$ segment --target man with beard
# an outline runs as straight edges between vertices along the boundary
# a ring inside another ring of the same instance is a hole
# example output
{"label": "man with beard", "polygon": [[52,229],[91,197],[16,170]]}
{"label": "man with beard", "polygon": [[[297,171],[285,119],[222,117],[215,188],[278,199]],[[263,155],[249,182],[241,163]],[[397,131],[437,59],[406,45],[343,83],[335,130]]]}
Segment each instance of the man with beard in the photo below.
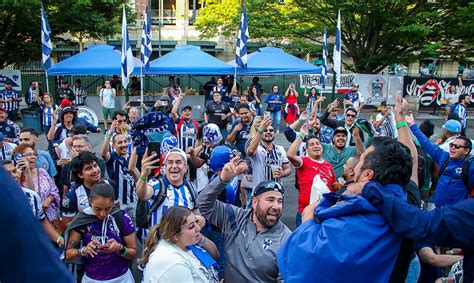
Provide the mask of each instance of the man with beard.
{"label": "man with beard", "polygon": [[219,91],[215,91],[213,95],[214,100],[206,106],[206,109],[204,115],[204,121],[207,123],[213,123],[219,126],[221,132],[224,137],[227,137],[227,131],[228,119],[232,114],[228,103],[222,101],[222,95]]}
{"label": "man with beard", "polygon": [[278,181],[282,178],[290,175],[291,170],[285,149],[279,145],[275,145],[273,142],[275,138],[275,130],[273,127],[271,118],[267,116],[262,120],[260,124],[256,125],[257,131],[255,136],[250,141],[247,150],[247,156],[249,156],[252,164],[253,184],[254,188],[263,181],[268,180]]}
{"label": "man with beard", "polygon": [[225,282],[276,282],[279,274],[275,256],[281,245],[289,236],[291,232],[280,220],[283,208],[284,187],[276,181],[265,181],[259,184],[254,190],[251,208],[243,209],[217,200],[218,195],[225,189],[228,182],[234,177],[244,172],[248,166],[238,157],[234,157],[222,170],[219,177],[214,178],[198,197],[199,208],[204,217],[213,224],[221,228],[224,234],[225,254],[224,278]]}
{"label": "man with beard", "polygon": [[[303,126],[297,136],[295,140],[291,145],[287,152],[288,159],[296,169],[298,176],[299,191],[298,198],[298,210],[296,216],[296,226],[301,225],[301,217],[303,209],[310,204],[310,200],[312,192],[312,185],[317,175],[326,186],[325,190],[321,191],[321,194],[331,191],[336,191],[339,187],[336,181],[336,177],[332,165],[323,159],[323,148],[319,140],[314,136],[308,136],[308,131],[307,126]],[[306,147],[306,156],[301,157],[297,155],[297,151],[303,141],[307,136]]]}
{"label": "man with beard", "polygon": [[345,187],[346,187],[351,184],[354,183],[355,173],[355,168],[358,162],[359,162],[360,156],[358,155],[352,155],[346,162],[343,167],[343,175],[342,177],[338,179],[339,183]]}
{"label": "man with beard", "polygon": [[[117,129],[122,123],[118,119],[113,121],[111,127],[106,135],[100,151],[102,157],[105,161],[109,178],[117,185],[118,193],[118,199],[120,204],[120,208],[126,210],[128,215],[135,221],[135,213],[137,201],[136,185],[135,180],[128,168],[129,164],[129,144],[128,139],[123,133],[116,133]],[[110,141],[112,141],[112,146],[115,150],[110,154]]]}
{"label": "man with beard", "polygon": [[356,142],[356,146],[347,146],[347,130],[343,127],[339,127],[335,129],[333,137],[333,145],[321,144],[323,148],[323,159],[331,163],[334,168],[335,173],[337,178],[342,177],[343,173],[343,167],[347,160],[352,156],[356,154],[361,155],[365,149],[359,134],[360,130],[357,126],[353,128],[352,136]]}

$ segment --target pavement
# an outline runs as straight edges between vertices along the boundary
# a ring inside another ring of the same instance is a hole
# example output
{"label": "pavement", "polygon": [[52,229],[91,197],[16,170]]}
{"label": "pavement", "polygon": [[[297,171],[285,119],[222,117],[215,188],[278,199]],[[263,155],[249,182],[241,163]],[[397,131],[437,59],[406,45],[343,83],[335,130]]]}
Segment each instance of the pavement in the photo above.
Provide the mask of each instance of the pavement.
{"label": "pavement", "polygon": [[[294,169],[292,166],[292,174],[289,176],[283,179],[283,185],[286,189],[284,203],[284,210],[281,219],[291,230],[295,230],[295,219],[297,208],[297,201],[298,193],[295,188]],[[434,137],[441,135],[443,131],[441,127],[444,123],[444,117],[441,115],[432,115],[420,112],[416,115],[415,119],[418,124],[424,120],[427,119],[431,120],[436,127]],[[91,140],[94,152],[98,153],[104,139],[104,135],[91,133],[89,136]],[[280,133],[275,139],[275,144],[281,145],[288,150],[290,144],[286,139],[283,133],[284,126],[284,122],[282,122]],[[474,122],[471,120],[468,124],[468,128],[466,132],[469,138],[474,139]],[[40,137],[40,142],[39,149],[47,149],[47,143],[44,133]],[[375,112],[369,110],[361,114],[362,117],[367,118]]]}

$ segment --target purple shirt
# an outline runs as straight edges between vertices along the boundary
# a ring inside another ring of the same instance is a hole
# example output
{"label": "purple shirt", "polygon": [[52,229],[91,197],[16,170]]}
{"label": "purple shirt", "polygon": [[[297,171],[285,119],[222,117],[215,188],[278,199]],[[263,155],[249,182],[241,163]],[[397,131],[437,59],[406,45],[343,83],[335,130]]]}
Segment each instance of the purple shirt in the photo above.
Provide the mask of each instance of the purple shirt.
{"label": "purple shirt", "polygon": [[[129,267],[129,260],[115,253],[105,253],[98,251],[98,254],[93,258],[89,257],[84,257],[84,264],[85,274],[90,278],[96,280],[108,280],[116,278],[126,273]],[[81,234],[84,246],[95,239],[104,244],[109,240],[113,238],[119,243],[124,244],[123,238],[120,237],[119,227],[114,222],[114,218],[111,216],[105,220],[97,220],[94,222],[84,225],[78,227],[74,230]],[[131,219],[124,210],[122,237],[123,237],[136,231]],[[107,223],[104,235],[102,235],[102,231],[103,221],[107,221]]]}

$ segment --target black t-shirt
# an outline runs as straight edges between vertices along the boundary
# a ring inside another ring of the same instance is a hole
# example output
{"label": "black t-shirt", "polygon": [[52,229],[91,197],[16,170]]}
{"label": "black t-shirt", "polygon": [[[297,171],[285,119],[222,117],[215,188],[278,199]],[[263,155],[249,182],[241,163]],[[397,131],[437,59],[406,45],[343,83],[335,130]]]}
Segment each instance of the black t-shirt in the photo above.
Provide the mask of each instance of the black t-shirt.
{"label": "black t-shirt", "polygon": [[[390,281],[388,282],[405,282],[408,272],[409,267],[412,260],[415,256],[415,243],[412,239],[404,238],[401,245],[397,260],[391,274]],[[407,202],[420,208],[421,206],[421,198],[418,186],[412,181],[411,181],[405,189],[407,196]]]}
{"label": "black t-shirt", "polygon": [[206,106],[206,111],[205,111],[208,115],[208,121],[209,123],[213,123],[219,126],[220,129],[225,129],[228,123],[228,119],[221,120],[221,116],[222,114],[226,114],[230,113],[230,109],[229,105],[225,102],[220,102],[222,103],[217,104],[213,102]]}
{"label": "black t-shirt", "polygon": [[[425,262],[420,258],[420,263],[421,271],[420,276],[418,280],[418,283],[430,283],[435,282],[438,278],[443,277],[443,274],[440,267],[437,267]],[[430,245],[417,244],[416,247],[417,252],[419,253],[422,248],[430,248],[435,253],[437,253],[435,247]]]}

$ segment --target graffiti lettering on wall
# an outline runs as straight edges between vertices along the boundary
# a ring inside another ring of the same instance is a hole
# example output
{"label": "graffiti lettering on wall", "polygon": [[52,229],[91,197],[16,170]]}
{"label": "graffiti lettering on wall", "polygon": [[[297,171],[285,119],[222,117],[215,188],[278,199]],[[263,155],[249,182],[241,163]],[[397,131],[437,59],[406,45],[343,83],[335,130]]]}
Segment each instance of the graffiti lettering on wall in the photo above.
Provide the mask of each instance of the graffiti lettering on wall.
{"label": "graffiti lettering on wall", "polygon": [[[361,92],[365,100],[365,105],[380,105],[381,102],[388,100],[388,84],[389,76],[364,74],[359,74],[343,74],[341,77],[341,85],[337,89],[337,94],[345,94],[351,90],[351,85],[355,83],[359,84],[359,92]],[[301,87],[316,87],[317,89],[321,89],[321,77],[319,74],[315,75],[310,74],[306,75],[300,75],[300,83]],[[331,90],[332,86],[332,76],[329,76],[327,81],[323,90]],[[402,92],[401,88],[396,89],[392,89],[392,92]]]}
{"label": "graffiti lettering on wall", "polygon": [[441,101],[444,100],[450,86],[455,84],[458,88],[460,94],[466,94],[471,96],[471,102],[470,107],[472,107],[474,102],[474,80],[463,80],[461,86],[457,78],[430,78],[408,77],[404,77],[404,87],[403,96],[416,96],[420,98],[420,106],[425,107],[434,107],[436,102],[437,106],[441,105]]}

